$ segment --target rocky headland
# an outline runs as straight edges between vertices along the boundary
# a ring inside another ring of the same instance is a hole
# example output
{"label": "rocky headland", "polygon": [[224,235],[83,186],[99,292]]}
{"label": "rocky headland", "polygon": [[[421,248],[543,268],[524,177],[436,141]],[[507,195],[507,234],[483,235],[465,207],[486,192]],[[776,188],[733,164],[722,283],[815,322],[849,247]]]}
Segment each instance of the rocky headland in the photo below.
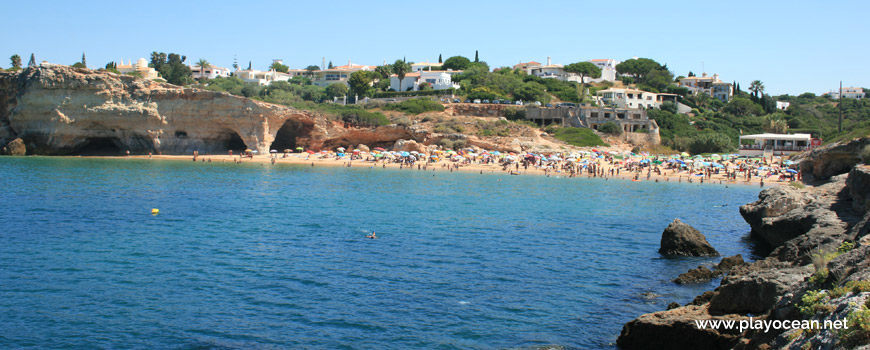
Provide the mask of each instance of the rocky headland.
{"label": "rocky headland", "polygon": [[[625,325],[617,341],[619,347],[626,350],[649,349],[870,349],[870,236],[870,166],[859,164],[859,154],[870,142],[870,137],[820,148],[799,157],[802,170],[812,181],[806,186],[780,186],[762,190],[757,201],[740,207],[740,212],[751,228],[751,238],[769,252],[765,258],[751,263],[742,263],[742,258],[726,258],[712,270],[702,266],[677,277],[675,283],[694,283],[725,274],[716,290],[705,292],[687,305],[670,305],[667,310],[643,315]],[[695,320],[731,320],[749,322],[751,316],[753,321],[804,321],[847,320],[848,330],[816,329],[699,329]]]}

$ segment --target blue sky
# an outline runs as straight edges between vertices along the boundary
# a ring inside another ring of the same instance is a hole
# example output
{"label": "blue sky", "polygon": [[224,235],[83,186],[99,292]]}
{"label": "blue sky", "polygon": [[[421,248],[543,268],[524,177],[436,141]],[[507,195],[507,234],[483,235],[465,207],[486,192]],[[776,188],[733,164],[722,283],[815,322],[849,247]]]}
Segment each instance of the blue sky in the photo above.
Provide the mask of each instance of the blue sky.
{"label": "blue sky", "polygon": [[32,52],[38,60],[67,64],[78,62],[85,51],[89,67],[104,66],[108,61],[146,59],[152,51],[175,52],[187,55],[189,63],[203,57],[215,65],[230,67],[235,56],[244,67],[250,60],[255,68],[264,69],[277,57],[295,69],[320,63],[322,56],[337,65],[353,63],[377,65],[403,57],[416,62],[459,55],[471,58],[478,49],[481,59],[496,67],[531,60],[566,64],[596,58],[648,57],[665,64],[678,75],[686,75],[688,71],[718,73],[724,81],[738,81],[745,90],[755,78],[763,81],[769,94],[821,93],[836,88],[841,79],[845,86],[870,86],[870,70],[867,66],[870,1],[697,1],[450,1],[424,2],[402,1],[168,1],[146,1],[17,1],[4,3],[4,20],[0,22],[0,32],[5,33],[0,44],[0,67],[9,67],[8,57],[17,52],[26,62]]}

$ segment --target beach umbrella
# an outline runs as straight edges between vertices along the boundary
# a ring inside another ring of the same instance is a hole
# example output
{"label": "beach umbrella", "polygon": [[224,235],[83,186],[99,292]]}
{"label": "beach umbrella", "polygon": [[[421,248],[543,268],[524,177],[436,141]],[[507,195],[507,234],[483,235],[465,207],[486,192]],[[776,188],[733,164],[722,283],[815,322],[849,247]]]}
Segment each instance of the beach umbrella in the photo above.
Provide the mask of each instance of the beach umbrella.
{"label": "beach umbrella", "polygon": [[376,153],[378,154],[374,154],[375,159],[376,158],[380,158],[385,156],[381,153]]}
{"label": "beach umbrella", "polygon": [[250,149],[245,149],[244,153],[245,152],[252,152],[252,150]]}
{"label": "beach umbrella", "polygon": [[277,150],[273,149],[268,152],[272,153],[277,153]]}
{"label": "beach umbrella", "polygon": [[305,151],[310,154],[314,154],[315,152],[314,151],[309,149],[308,151]]}
{"label": "beach umbrella", "polygon": [[683,152],[679,154],[681,155],[679,156],[684,157],[688,157],[691,155],[686,152]]}
{"label": "beach umbrella", "polygon": [[381,151],[385,151],[385,149],[380,147],[375,147],[374,150]]}
{"label": "beach umbrella", "polygon": [[408,152],[401,152],[401,156],[406,157],[410,156],[410,153]]}
{"label": "beach umbrella", "polygon": [[786,169],[786,172],[794,174],[798,173],[798,171],[793,169]]}
{"label": "beach umbrella", "polygon": [[794,164],[794,162],[790,160],[786,160],[782,163],[786,165],[790,165]]}
{"label": "beach umbrella", "polygon": [[252,153],[256,154],[259,152],[256,150],[251,151]]}
{"label": "beach umbrella", "polygon": [[283,153],[289,153],[293,151],[290,149],[285,149],[284,148]]}
{"label": "beach umbrella", "polygon": [[338,147],[337,150],[341,152],[345,151],[346,149],[343,147]]}
{"label": "beach umbrella", "polygon": [[305,149],[302,147],[296,147],[296,151],[297,150],[301,151]]}
{"label": "beach umbrella", "polygon": [[340,157],[344,157],[345,155],[345,153],[337,153],[337,156]]}

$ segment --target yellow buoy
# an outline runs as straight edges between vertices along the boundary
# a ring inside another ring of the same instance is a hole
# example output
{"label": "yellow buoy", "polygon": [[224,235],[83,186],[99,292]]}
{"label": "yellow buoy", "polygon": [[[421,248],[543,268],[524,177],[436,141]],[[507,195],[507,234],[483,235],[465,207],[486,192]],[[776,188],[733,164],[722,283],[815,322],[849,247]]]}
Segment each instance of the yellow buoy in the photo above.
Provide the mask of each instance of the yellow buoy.
{"label": "yellow buoy", "polygon": [[157,215],[159,212],[159,210],[155,208],[151,209],[151,214],[153,215]]}

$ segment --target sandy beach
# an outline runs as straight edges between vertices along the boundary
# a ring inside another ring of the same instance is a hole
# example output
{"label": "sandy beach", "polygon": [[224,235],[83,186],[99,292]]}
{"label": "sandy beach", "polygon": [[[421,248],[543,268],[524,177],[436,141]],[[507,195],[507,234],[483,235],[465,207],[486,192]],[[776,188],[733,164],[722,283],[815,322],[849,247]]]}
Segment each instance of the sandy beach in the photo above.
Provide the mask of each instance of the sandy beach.
{"label": "sandy beach", "polygon": [[[430,171],[438,173],[460,172],[484,174],[495,174],[499,173],[509,175],[513,170],[516,175],[521,176],[525,175],[555,177],[570,177],[570,173],[564,171],[552,170],[546,171],[542,168],[532,167],[525,169],[520,165],[518,171],[515,165],[511,165],[506,171],[500,164],[460,164],[444,160],[434,163],[403,166],[397,163],[357,160],[349,161],[346,157],[338,159],[316,155],[294,153],[284,157],[279,154],[273,164],[287,164],[318,167],[322,166],[337,167],[369,167],[381,169],[400,169],[412,171]],[[741,177],[736,180],[727,180],[724,174],[713,174],[708,178],[700,176],[693,176],[685,171],[663,170],[661,175],[651,172],[631,172],[621,167],[618,174],[611,176],[609,172],[617,166],[602,161],[601,166],[606,175],[601,178],[634,181],[673,182],[681,183],[727,185],[752,185],[761,187],[763,182],[763,186],[772,186],[789,183],[789,181],[778,181],[773,175],[767,178],[755,177],[748,181]],[[251,163],[262,164],[266,166],[272,165],[272,157],[257,154],[254,158],[224,155],[200,155],[195,161],[201,163]],[[193,162],[193,156],[187,155],[132,155],[116,157],[95,157],[99,158],[122,159],[135,159],[181,161]],[[585,172],[574,177],[580,178],[595,178],[592,174]]]}

